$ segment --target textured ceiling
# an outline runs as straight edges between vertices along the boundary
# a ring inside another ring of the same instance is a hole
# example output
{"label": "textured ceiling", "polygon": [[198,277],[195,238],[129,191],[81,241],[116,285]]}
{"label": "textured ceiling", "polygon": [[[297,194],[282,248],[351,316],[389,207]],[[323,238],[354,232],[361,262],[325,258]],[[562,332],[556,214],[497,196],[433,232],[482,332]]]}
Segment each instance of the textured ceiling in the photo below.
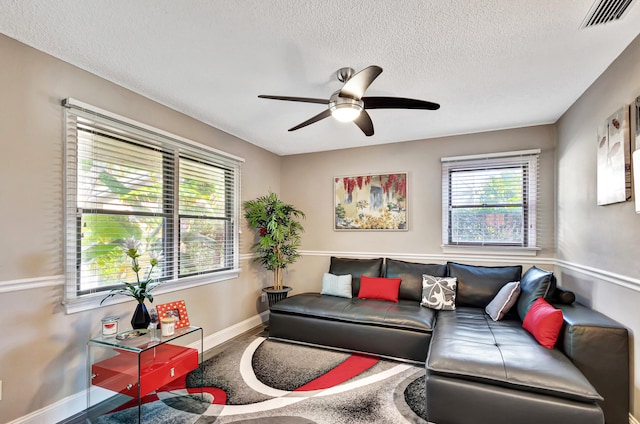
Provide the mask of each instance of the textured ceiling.
{"label": "textured ceiling", "polygon": [[[249,0],[0,0],[0,32],[259,146],[281,155],[404,141],[555,122],[640,32],[640,7],[635,0],[623,20],[587,29],[579,29],[594,0]],[[348,65],[358,70],[375,63],[385,70],[367,90],[367,95],[409,97],[441,103],[439,111],[403,110],[371,110],[376,135],[366,138],[354,124],[342,124],[330,118],[291,133],[286,130],[322,111],[323,105],[257,99],[258,93],[327,98],[342,85],[335,78],[335,70]]]}

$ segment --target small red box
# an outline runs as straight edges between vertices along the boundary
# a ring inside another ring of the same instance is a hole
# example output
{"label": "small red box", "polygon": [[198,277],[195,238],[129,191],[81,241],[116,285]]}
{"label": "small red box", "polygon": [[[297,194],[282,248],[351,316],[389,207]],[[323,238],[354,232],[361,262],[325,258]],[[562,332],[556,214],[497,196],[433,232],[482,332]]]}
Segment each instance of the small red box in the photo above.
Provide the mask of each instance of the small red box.
{"label": "small red box", "polygon": [[115,349],[119,353],[115,356],[92,365],[92,384],[136,398],[138,397],[138,358],[140,362],[140,397],[144,396],[197,368],[199,364],[198,357],[198,350],[170,344],[161,344],[154,348],[138,353],[125,350]]}

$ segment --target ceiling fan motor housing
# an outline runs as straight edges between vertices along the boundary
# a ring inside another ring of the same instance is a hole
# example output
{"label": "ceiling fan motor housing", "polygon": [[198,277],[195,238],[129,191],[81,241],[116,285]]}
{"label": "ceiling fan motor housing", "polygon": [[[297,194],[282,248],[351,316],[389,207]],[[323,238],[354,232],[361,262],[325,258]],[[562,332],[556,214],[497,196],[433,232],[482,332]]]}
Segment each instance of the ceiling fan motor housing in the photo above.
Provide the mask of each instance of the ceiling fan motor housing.
{"label": "ceiling fan motor housing", "polygon": [[360,99],[354,99],[347,97],[340,96],[340,89],[332,94],[329,101],[329,109],[333,117],[338,120],[344,122],[349,122],[358,117],[364,108],[364,101]]}

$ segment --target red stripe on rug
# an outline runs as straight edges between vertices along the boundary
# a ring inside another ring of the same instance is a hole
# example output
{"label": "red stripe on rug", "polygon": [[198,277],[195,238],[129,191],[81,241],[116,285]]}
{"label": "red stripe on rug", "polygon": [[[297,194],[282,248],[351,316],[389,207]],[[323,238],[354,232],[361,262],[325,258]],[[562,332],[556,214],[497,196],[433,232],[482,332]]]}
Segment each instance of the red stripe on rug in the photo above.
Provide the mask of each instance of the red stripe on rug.
{"label": "red stripe on rug", "polygon": [[330,388],[342,383],[358,375],[372,367],[380,360],[376,357],[353,354],[343,362],[331,370],[319,377],[307,383],[295,390],[295,392],[320,390]]}

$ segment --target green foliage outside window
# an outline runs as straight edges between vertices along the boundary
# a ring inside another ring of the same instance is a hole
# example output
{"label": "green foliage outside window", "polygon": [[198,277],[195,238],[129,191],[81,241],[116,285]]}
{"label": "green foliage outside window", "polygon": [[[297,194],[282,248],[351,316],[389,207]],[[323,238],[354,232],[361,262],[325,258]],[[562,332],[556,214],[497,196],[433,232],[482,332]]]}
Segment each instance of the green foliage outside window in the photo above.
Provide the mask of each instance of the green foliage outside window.
{"label": "green foliage outside window", "polygon": [[[451,210],[451,225],[452,229],[451,240],[458,243],[477,243],[520,244],[524,242],[525,219],[523,198],[523,173],[521,168],[506,168],[508,169],[461,171],[457,174],[458,180],[454,180],[456,191]],[[465,184],[466,179],[471,179],[473,183]],[[472,178],[468,177],[473,173],[479,174]]]}
{"label": "green foliage outside window", "polygon": [[[166,250],[164,237],[172,238],[172,234],[164,234],[163,230],[173,217],[171,212],[163,212],[174,200],[163,193],[163,174],[151,166],[146,169],[84,158],[79,164],[79,175],[98,175],[93,181],[93,185],[85,196],[79,195],[79,206],[88,208],[81,213],[81,282],[83,290],[92,290],[132,281],[136,278],[121,248],[123,241],[129,237],[140,241],[140,261],[150,261],[150,252]],[[228,236],[228,221],[224,215],[226,198],[224,183],[203,181],[206,176],[197,178],[181,178],[179,182],[179,213],[189,215],[179,219],[180,242],[178,251],[180,276],[220,269],[225,266],[225,241]],[[154,271],[153,278],[170,278],[169,265],[160,262]],[[208,171],[220,174],[224,182],[224,171],[210,166]],[[163,163],[161,153],[152,151],[159,157],[159,164]]]}

